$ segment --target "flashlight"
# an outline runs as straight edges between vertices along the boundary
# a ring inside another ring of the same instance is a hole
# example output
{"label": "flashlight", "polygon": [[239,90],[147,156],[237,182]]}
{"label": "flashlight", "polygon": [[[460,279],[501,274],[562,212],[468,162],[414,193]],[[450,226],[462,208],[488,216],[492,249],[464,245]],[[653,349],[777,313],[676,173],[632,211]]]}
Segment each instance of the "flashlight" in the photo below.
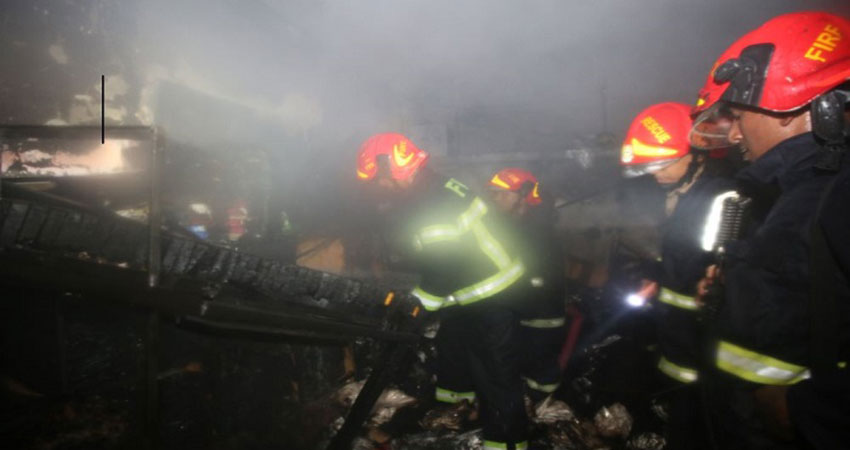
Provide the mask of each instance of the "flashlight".
{"label": "flashlight", "polygon": [[642,295],[638,293],[633,293],[628,295],[625,299],[625,303],[634,308],[639,308],[645,306],[648,300]]}

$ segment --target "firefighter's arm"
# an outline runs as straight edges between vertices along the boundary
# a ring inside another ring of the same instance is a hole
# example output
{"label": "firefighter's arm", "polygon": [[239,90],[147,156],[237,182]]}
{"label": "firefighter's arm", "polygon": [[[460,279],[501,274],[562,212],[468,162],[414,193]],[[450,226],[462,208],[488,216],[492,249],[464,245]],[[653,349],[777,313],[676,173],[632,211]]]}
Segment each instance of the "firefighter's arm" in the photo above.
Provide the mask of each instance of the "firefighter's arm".
{"label": "firefighter's arm", "polygon": [[445,306],[450,300],[447,296],[461,287],[456,281],[466,258],[458,240],[449,239],[422,243],[421,239],[415,245],[415,258],[417,271],[420,276],[420,281],[411,293],[420,300],[425,309],[429,311],[435,311]]}

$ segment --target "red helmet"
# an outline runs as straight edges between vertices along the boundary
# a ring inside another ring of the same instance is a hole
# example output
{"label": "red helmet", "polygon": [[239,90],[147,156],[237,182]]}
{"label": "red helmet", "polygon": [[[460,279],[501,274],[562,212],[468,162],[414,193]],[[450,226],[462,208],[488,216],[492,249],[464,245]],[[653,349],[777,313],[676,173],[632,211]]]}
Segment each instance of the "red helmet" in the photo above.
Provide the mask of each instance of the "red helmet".
{"label": "red helmet", "polygon": [[399,180],[407,179],[413,176],[420,167],[424,166],[428,159],[428,153],[418,148],[405,136],[395,133],[384,133],[375,135],[367,139],[361,146],[358,154],[357,167],[357,175],[359,179],[370,180],[374,178],[378,170],[378,155],[387,155],[389,162],[389,167],[392,178]]}
{"label": "red helmet", "polygon": [[817,97],[833,89],[850,79],[850,22],[844,18],[821,12],[799,12],[776,17],[736,41],[721,56],[714,65],[692,111],[694,116],[707,110],[720,100],[775,112],[792,111],[807,105]]}
{"label": "red helmet", "polygon": [[542,200],[539,193],[539,183],[535,176],[526,170],[518,168],[505,168],[493,175],[489,182],[489,186],[510,191],[517,191],[522,192],[524,189],[528,191],[523,200],[530,205],[536,205],[540,204]]}
{"label": "red helmet", "polygon": [[669,102],[654,105],[645,109],[632,121],[622,146],[620,163],[624,166],[624,174],[628,177],[638,176],[656,171],[672,163],[688,154],[690,150],[688,135],[692,125],[689,106],[684,104]]}

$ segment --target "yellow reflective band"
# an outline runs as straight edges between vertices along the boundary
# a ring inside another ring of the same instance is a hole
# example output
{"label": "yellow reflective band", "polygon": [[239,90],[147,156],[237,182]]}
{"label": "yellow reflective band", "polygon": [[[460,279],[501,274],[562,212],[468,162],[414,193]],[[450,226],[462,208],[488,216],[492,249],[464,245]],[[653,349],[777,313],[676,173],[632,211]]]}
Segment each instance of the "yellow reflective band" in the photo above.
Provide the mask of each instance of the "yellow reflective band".
{"label": "yellow reflective band", "polygon": [[467,231],[472,230],[481,251],[493,261],[499,271],[493,275],[472,285],[459,290],[445,298],[430,294],[417,287],[413,292],[427,310],[433,311],[445,306],[450,306],[456,304],[465,305],[495,295],[508,287],[519,279],[524,273],[525,269],[520,260],[511,262],[510,258],[502,246],[491,234],[479,219],[487,213],[487,207],[481,199],[476,197],[468,209],[458,217],[458,227],[443,224],[426,227],[414,237],[414,249],[421,250],[426,245],[437,242],[458,239]]}
{"label": "yellow reflective band", "polygon": [[501,245],[492,235],[481,222],[477,222],[472,227],[473,233],[482,251],[491,259],[498,269],[506,269],[511,263],[510,258],[507,253]]}
{"label": "yellow reflective band", "polygon": [[511,187],[496,174],[491,178],[490,182],[495,185],[503,188],[507,190],[511,190]]}
{"label": "yellow reflective band", "polygon": [[676,380],[685,383],[691,383],[698,380],[698,372],[697,370],[680,366],[670,361],[666,358],[662,356],[658,364],[658,368],[664,373]]}
{"label": "yellow reflective band", "polygon": [[453,294],[446,297],[442,297],[431,294],[417,287],[410,293],[419,299],[425,309],[429,311],[434,311],[444,307],[452,306],[456,304],[465,305],[470,304],[494,295],[505,289],[518,280],[524,274],[524,266],[520,261],[516,261],[505,269],[482,281],[457,291]]}
{"label": "yellow reflective band", "polygon": [[520,321],[521,325],[533,328],[555,328],[563,326],[565,323],[565,318],[562,317],[558,318],[539,319],[523,320]]}
{"label": "yellow reflective band", "polygon": [[447,189],[453,192],[461,198],[465,198],[469,188],[463,184],[451,177],[444,186]]}
{"label": "yellow reflective band", "polygon": [[419,287],[415,287],[411,293],[413,295],[419,299],[425,309],[429,311],[434,311],[440,308],[443,304],[444,300],[443,298],[429,293],[423,290]]}
{"label": "yellow reflective band", "polygon": [[552,393],[559,387],[560,383],[546,384],[539,383],[532,379],[531,378],[523,377],[529,387],[530,388],[540,392],[548,393]]}
{"label": "yellow reflective band", "polygon": [[362,179],[368,179],[369,177],[369,175],[363,172],[358,169],[357,172],[357,176]]}
{"label": "yellow reflective band", "polygon": [[476,222],[487,213],[487,208],[483,201],[478,197],[476,197],[468,209],[459,216],[458,221],[458,227],[460,232],[464,232],[469,231],[474,223]]}
{"label": "yellow reflective band", "polygon": [[665,147],[657,147],[645,144],[641,142],[633,137],[630,143],[634,156],[655,157],[666,157],[673,156],[679,153],[678,150]]}
{"label": "yellow reflective band", "polygon": [[423,246],[439,242],[459,239],[476,224],[480,218],[486,214],[487,210],[486,206],[481,199],[476,197],[468,209],[457,218],[457,225],[447,224],[442,224],[432,225],[424,228],[414,236],[414,249],[421,250]]}
{"label": "yellow reflective band", "polygon": [[671,290],[663,286],[658,297],[660,301],[676,307],[688,310],[695,310],[699,309],[699,306],[694,298],[694,297],[684,295]]}
{"label": "yellow reflective band", "polygon": [[470,304],[494,295],[502,291],[518,280],[523,274],[525,269],[521,261],[517,260],[507,268],[500,271],[496,274],[466,288],[460,290],[452,295],[458,303],[462,305]]}
{"label": "yellow reflective band", "polygon": [[462,235],[454,225],[434,225],[423,228],[417,236],[419,244],[422,246],[444,241],[457,240]]}
{"label": "yellow reflective band", "polygon": [[810,377],[810,373],[808,368],[785,362],[738,346],[721,340],[717,350],[716,359],[717,367],[723,370],[746,380],[761,384],[776,385],[789,385],[797,383]]}
{"label": "yellow reflective band", "polygon": [[[502,442],[492,441],[486,441],[486,439],[483,443],[483,450],[503,450],[507,449],[507,444]],[[516,450],[527,450],[528,446],[527,441],[523,441],[515,444],[514,446]]]}
{"label": "yellow reflective band", "polygon": [[475,392],[459,392],[453,391],[446,389],[437,387],[435,393],[435,399],[442,402],[451,403],[458,403],[461,401],[466,400],[470,402],[474,402],[476,397]]}
{"label": "yellow reflective band", "polygon": [[535,198],[540,198],[539,191],[538,193],[539,183],[535,183],[532,192],[532,197]]}

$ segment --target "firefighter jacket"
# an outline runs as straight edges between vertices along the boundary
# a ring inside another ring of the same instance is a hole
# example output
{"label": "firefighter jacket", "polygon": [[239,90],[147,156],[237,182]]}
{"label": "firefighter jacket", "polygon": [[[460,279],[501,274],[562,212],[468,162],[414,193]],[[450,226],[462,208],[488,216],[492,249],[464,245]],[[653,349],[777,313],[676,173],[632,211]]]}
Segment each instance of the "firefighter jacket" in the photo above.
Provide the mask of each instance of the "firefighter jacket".
{"label": "firefighter jacket", "polygon": [[452,178],[447,179],[429,171],[421,171],[416,180],[404,225],[404,236],[409,238],[413,262],[421,278],[419,285],[412,292],[429,311],[471,304],[499,296],[515,285],[524,276],[525,268],[519,256],[509,251],[510,245],[504,244],[509,231],[491,212],[486,204],[463,184]]}
{"label": "firefighter jacket", "polygon": [[516,250],[526,265],[526,274],[520,285],[526,298],[516,309],[523,325],[538,328],[553,328],[563,326],[565,322],[565,298],[566,294],[565,269],[560,244],[551,225],[534,217],[523,217],[523,218],[511,220],[516,230]]}
{"label": "firefighter jacket", "polygon": [[[838,366],[832,371],[817,367],[815,345],[821,344],[813,340],[812,351],[812,378],[790,386],[788,393],[788,401],[793,423],[813,447],[828,449],[844,447],[850,440],[850,376],[847,372],[846,363],[850,358],[848,346],[850,342],[850,297],[846,291],[850,274],[850,215],[847,211],[850,201],[850,155],[845,155],[842,170],[825,196],[819,219],[824,245],[813,242],[812,258],[831,258],[832,267],[824,267],[821,263],[816,267],[823,274],[813,276],[813,283],[827,283],[833,279],[829,294],[835,303],[825,311],[815,312],[814,322],[825,329],[819,332],[826,337],[835,334],[835,341],[825,343],[828,350],[820,355],[825,360],[821,365],[828,366],[833,353],[837,351]],[[828,254],[820,254],[819,248],[825,249]],[[818,295],[817,289],[812,295]]]}
{"label": "firefighter jacket", "polygon": [[[752,198],[755,226],[747,237],[728,247],[728,262],[725,268],[725,299],[718,313],[717,326],[719,341],[716,351],[716,364],[719,369],[740,379],[759,384],[774,385],[792,385],[810,377],[809,363],[810,345],[810,293],[812,286],[810,270],[811,228],[822,194],[836,175],[814,169],[820,147],[811,133],[807,133],[782,142],[738,174],[739,192]],[[839,292],[842,322],[840,328],[843,354],[847,354],[849,324],[848,317],[848,291],[846,281],[840,281]],[[848,245],[846,227],[834,235],[838,245]],[[846,217],[846,206],[841,217]],[[847,247],[840,250],[847,254]]]}
{"label": "firefighter jacket", "polygon": [[660,288],[657,311],[659,345],[662,355],[658,368],[670,377],[682,382],[696,381],[698,374],[697,369],[701,352],[701,338],[697,324],[696,285],[705,274],[706,268],[713,263],[713,255],[702,248],[701,241],[705,222],[714,199],[718,195],[734,189],[734,182],[732,178],[701,172],[687,191],[681,195],[672,214],[662,225],[661,260],[658,268]]}

